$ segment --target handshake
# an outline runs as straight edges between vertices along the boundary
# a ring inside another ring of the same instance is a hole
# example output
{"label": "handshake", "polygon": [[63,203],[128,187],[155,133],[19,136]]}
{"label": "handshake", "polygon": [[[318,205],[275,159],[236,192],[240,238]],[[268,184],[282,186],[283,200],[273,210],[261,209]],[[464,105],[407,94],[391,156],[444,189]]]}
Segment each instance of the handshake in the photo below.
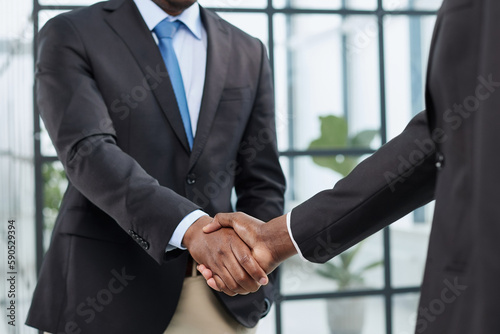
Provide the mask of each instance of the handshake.
{"label": "handshake", "polygon": [[227,213],[225,214],[218,214],[212,219],[207,216],[201,217],[188,229],[184,237],[183,242],[193,258],[199,264],[197,268],[206,280],[208,285],[215,290],[224,292],[228,295],[246,294],[257,291],[263,285],[269,284],[267,274],[271,273],[279,264],[296,253],[295,248],[288,232],[285,214],[266,223],[243,213]]}

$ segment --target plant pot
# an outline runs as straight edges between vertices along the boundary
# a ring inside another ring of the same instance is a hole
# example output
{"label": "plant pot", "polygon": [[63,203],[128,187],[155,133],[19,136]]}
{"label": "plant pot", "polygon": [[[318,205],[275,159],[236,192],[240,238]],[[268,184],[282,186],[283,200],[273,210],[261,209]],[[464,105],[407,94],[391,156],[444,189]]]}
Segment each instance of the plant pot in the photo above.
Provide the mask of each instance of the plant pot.
{"label": "plant pot", "polygon": [[365,301],[363,297],[356,297],[354,298],[338,298],[326,300],[327,304],[328,322],[331,334],[361,334],[364,326],[365,305]]}

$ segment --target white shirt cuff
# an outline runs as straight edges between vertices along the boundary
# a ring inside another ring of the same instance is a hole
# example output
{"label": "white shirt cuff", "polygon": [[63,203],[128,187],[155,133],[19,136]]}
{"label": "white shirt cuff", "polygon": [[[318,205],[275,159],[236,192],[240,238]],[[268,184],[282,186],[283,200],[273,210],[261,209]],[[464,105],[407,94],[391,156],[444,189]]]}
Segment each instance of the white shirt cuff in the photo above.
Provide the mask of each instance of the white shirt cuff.
{"label": "white shirt cuff", "polygon": [[176,249],[187,250],[182,244],[183,237],[190,226],[201,217],[207,215],[206,213],[200,210],[196,210],[185,216],[174,231],[169,243],[166,248],[166,252],[172,251],[172,250]]}
{"label": "white shirt cuff", "polygon": [[291,228],[291,213],[293,212],[289,212],[286,216],[286,220],[287,228],[288,232],[294,246],[297,251],[298,254],[302,260],[306,262],[310,262],[305,258],[301,252],[301,251],[293,236]]}

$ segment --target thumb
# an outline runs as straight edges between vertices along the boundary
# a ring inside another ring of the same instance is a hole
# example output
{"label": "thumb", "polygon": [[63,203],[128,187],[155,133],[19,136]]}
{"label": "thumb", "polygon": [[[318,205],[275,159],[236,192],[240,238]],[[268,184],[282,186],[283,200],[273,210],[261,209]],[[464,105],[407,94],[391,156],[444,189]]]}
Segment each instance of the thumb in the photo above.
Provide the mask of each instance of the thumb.
{"label": "thumb", "polygon": [[230,214],[217,214],[214,218],[211,223],[210,223],[204,227],[203,228],[203,232],[208,233],[206,234],[211,233],[216,231],[222,228],[223,227],[233,227],[233,222],[231,218],[230,219]]}

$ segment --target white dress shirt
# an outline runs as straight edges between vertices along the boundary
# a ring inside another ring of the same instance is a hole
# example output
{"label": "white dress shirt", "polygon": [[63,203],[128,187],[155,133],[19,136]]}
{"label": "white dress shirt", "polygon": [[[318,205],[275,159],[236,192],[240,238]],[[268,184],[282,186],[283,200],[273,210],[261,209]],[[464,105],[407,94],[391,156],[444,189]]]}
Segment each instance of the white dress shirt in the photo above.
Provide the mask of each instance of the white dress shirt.
{"label": "white dress shirt", "polygon": [[294,246],[297,251],[298,254],[303,261],[309,262],[303,255],[300,249],[293,236],[291,228],[291,214],[293,210],[286,215],[286,220],[287,230]]}
{"label": "white dress shirt", "polygon": [[[153,37],[158,45],[158,40],[153,31],[157,24],[167,18],[171,21],[178,20],[182,22],[172,41],[182,75],[191,122],[192,132],[196,137],[197,124],[200,111],[205,79],[207,56],[207,46],[208,42],[207,33],[202,23],[200,13],[200,7],[198,3],[195,3],[177,16],[170,16],[151,0],[134,0],[137,7],[147,26],[152,33]],[[166,250],[169,251],[176,248],[185,249],[182,245],[184,235],[189,227],[198,219],[207,214],[200,210],[197,210],[187,215],[179,224],[175,230],[170,240]]]}

